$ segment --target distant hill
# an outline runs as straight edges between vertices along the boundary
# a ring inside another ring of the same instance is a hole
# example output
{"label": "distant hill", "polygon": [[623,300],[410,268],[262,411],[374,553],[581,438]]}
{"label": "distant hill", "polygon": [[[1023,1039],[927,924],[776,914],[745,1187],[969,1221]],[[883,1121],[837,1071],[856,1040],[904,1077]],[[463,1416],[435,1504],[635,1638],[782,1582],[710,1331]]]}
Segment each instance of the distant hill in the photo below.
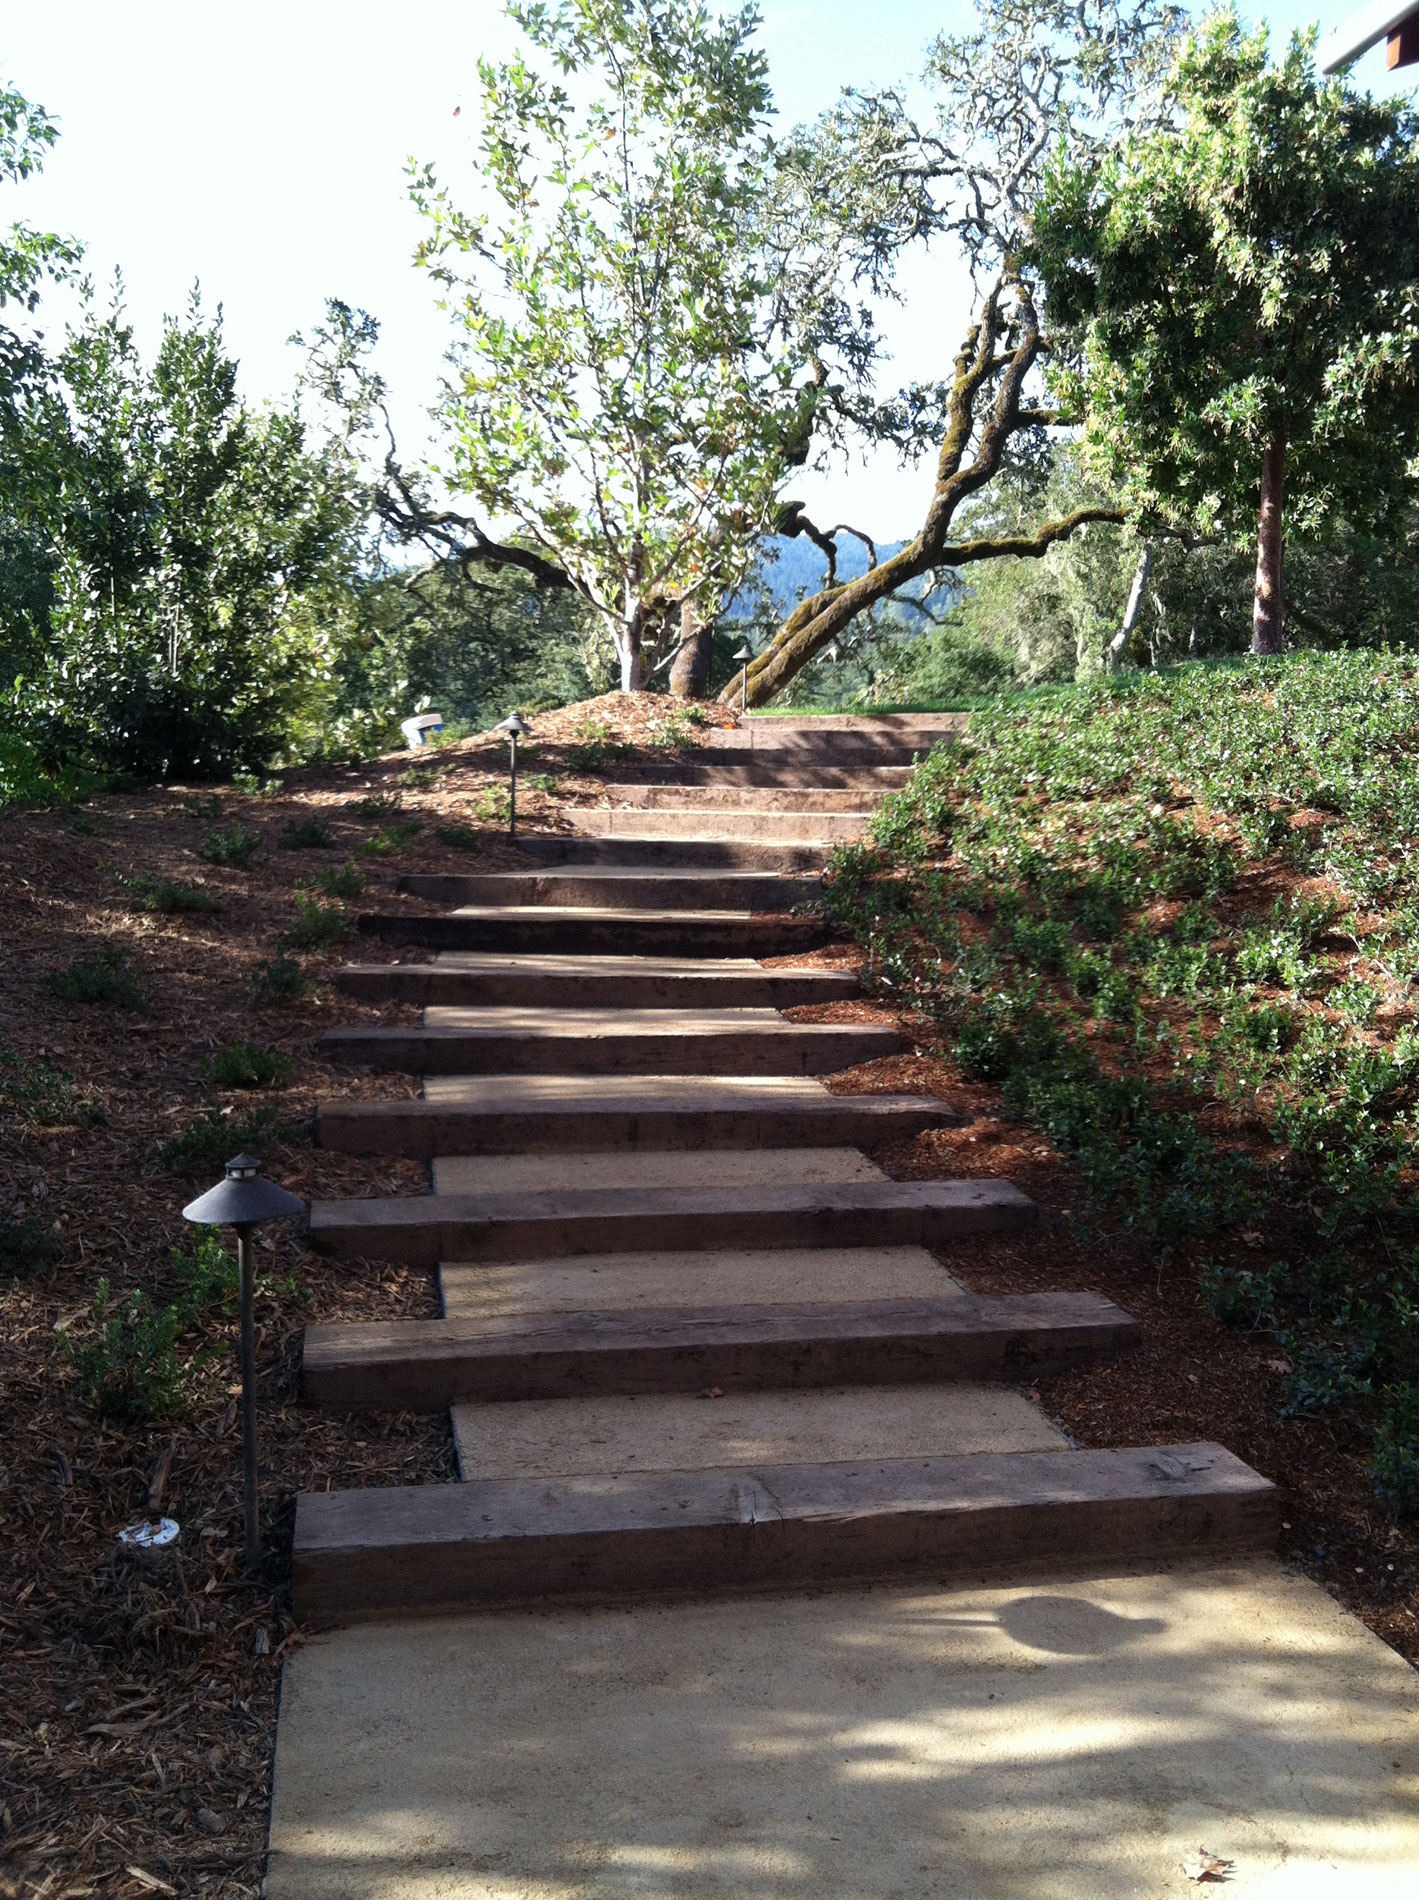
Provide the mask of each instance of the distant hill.
{"label": "distant hill", "polygon": [[[826,576],[826,557],[804,536],[789,538],[774,536],[765,542],[764,558],[751,587],[728,603],[725,617],[732,621],[752,616],[758,583],[767,587],[779,619],[786,616],[799,601],[821,588]],[[867,550],[855,538],[844,536],[839,540],[838,577],[843,580],[855,578],[868,570]],[[879,563],[896,554],[906,543],[880,544],[877,549]],[[944,603],[956,589],[937,589],[935,597],[938,604]]]}

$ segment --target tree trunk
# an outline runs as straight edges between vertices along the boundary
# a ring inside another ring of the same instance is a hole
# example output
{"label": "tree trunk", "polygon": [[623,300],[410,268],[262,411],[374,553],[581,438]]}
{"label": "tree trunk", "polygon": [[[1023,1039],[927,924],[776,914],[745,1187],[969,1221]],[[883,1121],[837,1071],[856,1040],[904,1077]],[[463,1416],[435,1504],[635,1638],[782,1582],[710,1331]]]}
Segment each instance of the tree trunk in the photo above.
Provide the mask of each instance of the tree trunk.
{"label": "tree trunk", "polygon": [[1153,558],[1152,544],[1145,544],[1141,551],[1120,629],[1112,639],[1105,651],[1105,668],[1112,672],[1120,663],[1139,620],[1144,593]]}
{"label": "tree trunk", "polygon": [[645,622],[645,609],[639,602],[633,609],[627,622],[615,627],[613,635],[621,669],[621,692],[632,692],[641,690],[644,678],[642,644]]}
{"label": "tree trunk", "polygon": [[671,694],[683,698],[701,698],[706,695],[713,638],[713,622],[701,623],[693,600],[687,599],[680,604],[680,646],[669,673],[669,686]]}
{"label": "tree trunk", "polygon": [[1283,650],[1283,484],[1286,443],[1279,430],[1269,441],[1263,457],[1251,653],[1255,655],[1279,655]]}
{"label": "tree trunk", "polygon": [[[1123,521],[1122,508],[1084,507],[1027,535],[993,537],[952,545],[948,530],[959,506],[998,475],[1007,443],[1017,430],[1060,420],[1051,413],[1022,405],[1022,390],[1043,344],[1029,284],[1011,275],[992,288],[957,357],[932,496],[921,532],[893,556],[850,582],[828,585],[798,606],[748,668],[748,705],[763,706],[856,618],[909,581],[937,569],[963,566],[976,560],[1008,556],[1037,557],[1091,521]],[[720,692],[720,704],[738,705],[738,676]]]}

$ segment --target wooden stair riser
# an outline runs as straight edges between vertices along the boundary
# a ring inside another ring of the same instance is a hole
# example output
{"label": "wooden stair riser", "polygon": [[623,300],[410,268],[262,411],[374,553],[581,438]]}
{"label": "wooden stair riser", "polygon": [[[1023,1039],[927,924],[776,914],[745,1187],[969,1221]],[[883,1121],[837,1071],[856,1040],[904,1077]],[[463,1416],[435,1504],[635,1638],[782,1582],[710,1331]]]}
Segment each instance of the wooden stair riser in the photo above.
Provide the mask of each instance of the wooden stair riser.
{"label": "wooden stair riser", "polygon": [[742,822],[724,837],[697,836],[675,837],[556,835],[518,835],[517,850],[553,866],[621,866],[633,870],[655,869],[718,870],[729,872],[772,872],[786,876],[821,873],[832,847],[810,842],[765,842],[760,838],[757,818],[753,826],[755,841],[746,841]]}
{"label": "wooden stair riser", "polygon": [[912,774],[911,757],[909,753],[891,761],[835,765],[806,759],[747,754],[733,761],[687,756],[673,763],[636,764],[612,768],[601,776],[607,786],[627,784],[672,784],[847,790],[876,797],[904,786]]}
{"label": "wooden stair riser", "polygon": [[1022,1229],[1038,1217],[1034,1204],[1009,1182],[981,1181],[933,1183],[786,1184],[778,1189],[586,1190],[558,1194],[487,1196],[413,1196],[382,1200],[318,1202],[311,1207],[311,1245],[330,1254],[430,1265],[443,1261],[534,1260],[586,1253],[823,1247],[940,1246],[975,1234]]}
{"label": "wooden stair riser", "polygon": [[544,1108],[486,1109],[421,1101],[327,1103],[320,1107],[316,1127],[317,1145],[344,1152],[417,1158],[502,1153],[691,1151],[773,1148],[872,1148],[908,1139],[931,1128],[960,1121],[947,1105],[918,1098],[843,1097],[811,1109],[797,1104],[779,1107],[675,1108],[664,1104],[548,1105]]}
{"label": "wooden stair riser", "polygon": [[689,1033],[642,1031],[577,1035],[570,1026],[565,1034],[421,1029],[336,1028],[323,1032],[318,1045],[322,1058],[334,1062],[416,1074],[609,1074],[810,1075],[831,1073],[901,1051],[902,1040],[894,1030],[807,1024],[782,1026],[772,1032],[735,1029]]}
{"label": "wooden stair riser", "polygon": [[727,1309],[684,1307],[576,1316],[522,1315],[498,1321],[453,1320],[307,1327],[304,1346],[303,1393],[308,1402],[338,1409],[439,1411],[462,1400],[501,1401],[678,1392],[783,1389],[959,1381],[1024,1383],[1073,1371],[1138,1346],[1138,1328],[1125,1312],[1097,1295],[1047,1295]]}
{"label": "wooden stair riser", "polygon": [[822,917],[699,916],[586,914],[526,914],[501,916],[488,912],[478,916],[369,913],[356,918],[359,932],[392,944],[432,949],[551,954],[674,956],[713,959],[788,955],[820,948],[830,940]]}
{"label": "wooden stair riser", "polygon": [[[590,839],[625,842],[628,846],[663,841],[721,841],[742,837],[749,811],[755,836],[766,841],[780,841],[774,848],[800,849],[819,861],[837,845],[860,837],[871,827],[871,814],[850,808],[859,801],[851,794],[820,794],[821,798],[838,797],[841,805],[824,809],[760,811],[736,803],[722,794],[698,806],[693,803],[694,788],[660,787],[620,787],[616,807],[586,806],[568,808],[565,816],[576,832]],[[655,794],[653,801],[648,797],[629,798],[632,793]]]}
{"label": "wooden stair riser", "polygon": [[559,971],[542,969],[471,971],[443,963],[348,966],[335,974],[335,986],[342,994],[368,1002],[388,1002],[419,1006],[491,1006],[577,1009],[632,1008],[785,1008],[855,998],[861,985],[852,971],[794,969],[719,972],[684,970],[667,975],[654,971],[602,973],[584,967]]}
{"label": "wooden stair riser", "polygon": [[758,822],[832,816],[870,823],[870,813],[884,794],[882,788],[861,791],[850,787],[805,785],[764,787],[717,783],[712,779],[696,781],[655,780],[641,783],[608,782],[603,794],[604,804],[566,807],[566,815],[575,825],[580,817],[607,811],[686,813],[740,812],[753,814],[757,835],[778,838],[792,835],[774,822],[758,833]]}
{"label": "wooden stair riser", "polygon": [[1201,1444],[1124,1450],[1082,1450],[637,1475],[612,1479],[508,1480],[300,1495],[297,1500],[293,1558],[295,1615],[316,1624],[553,1599],[615,1602],[665,1593],[807,1587],[884,1576],[958,1577],[1183,1559],[1221,1562],[1273,1549],[1280,1517],[1276,1489],[1218,1445]]}
{"label": "wooden stair riser", "polygon": [[583,870],[473,874],[411,874],[398,880],[399,891],[429,902],[453,906],[536,905],[563,908],[687,911],[724,910],[778,914],[815,902],[821,894],[817,877],[784,877],[772,872],[703,871],[689,872],[663,871],[653,876],[588,867]]}

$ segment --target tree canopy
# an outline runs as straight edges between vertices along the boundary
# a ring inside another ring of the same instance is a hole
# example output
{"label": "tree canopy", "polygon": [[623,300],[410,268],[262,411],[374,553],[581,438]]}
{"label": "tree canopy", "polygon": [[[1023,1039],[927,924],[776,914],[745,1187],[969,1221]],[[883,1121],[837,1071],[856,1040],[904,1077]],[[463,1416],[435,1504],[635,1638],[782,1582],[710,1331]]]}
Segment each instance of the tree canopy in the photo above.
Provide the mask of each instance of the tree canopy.
{"label": "tree canopy", "polygon": [[1419,116],[1403,101],[1378,102],[1314,73],[1312,34],[1295,38],[1278,64],[1270,62],[1265,28],[1248,35],[1230,11],[1212,16],[1182,51],[1175,77],[1177,122],[1126,138],[1118,151],[1054,166],[1034,226],[1033,255],[1045,274],[1051,321],[1076,333],[1077,354],[1062,357],[1052,378],[1058,396],[1084,420],[1085,458],[1138,515],[1206,536],[1258,536],[1253,651],[1280,651],[1282,492],[1292,524],[1315,533],[1340,512],[1353,528],[1402,531],[1414,492],[1419,416]]}
{"label": "tree canopy", "polygon": [[416,181],[415,195],[430,224],[419,257],[439,282],[458,331],[442,413],[451,434],[446,477],[542,554],[610,629],[628,690],[675,653],[685,602],[708,618],[743,577],[772,518],[803,395],[804,356],[777,318],[760,227],[771,153],[764,131],[771,104],[764,56],[748,43],[759,21],[751,8],[717,20],[696,0],[563,0],[559,6],[510,6],[527,51],[501,66],[482,61],[481,199],[467,209],[426,170]]}

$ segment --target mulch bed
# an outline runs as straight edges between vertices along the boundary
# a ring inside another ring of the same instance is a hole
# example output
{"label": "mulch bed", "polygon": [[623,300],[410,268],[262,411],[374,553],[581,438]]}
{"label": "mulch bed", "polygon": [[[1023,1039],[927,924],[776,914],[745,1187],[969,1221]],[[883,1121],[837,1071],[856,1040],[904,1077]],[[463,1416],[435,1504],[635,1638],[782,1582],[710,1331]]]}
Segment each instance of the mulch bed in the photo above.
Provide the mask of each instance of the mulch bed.
{"label": "mulch bed", "polygon": [[[303,880],[351,862],[373,880],[350,908],[422,913],[436,908],[393,889],[404,872],[533,868],[487,817],[488,795],[506,785],[507,745],[487,735],[431,751],[281,774],[262,796],[204,787],[109,793],[74,811],[0,813],[0,1050],[18,1061],[0,1074],[0,1221],[39,1221],[60,1243],[59,1259],[41,1272],[0,1279],[0,1896],[256,1895],[262,1878],[279,1659],[302,1635],[290,1617],[287,1584],[292,1495],[303,1489],[437,1482],[455,1475],[449,1429],[443,1417],[316,1414],[296,1405],[299,1333],[307,1321],[431,1316],[436,1297],[428,1274],[321,1259],[294,1227],[263,1229],[257,1321],[266,1571],[259,1584],[243,1576],[234,1327],[218,1319],[187,1338],[184,1349],[208,1351],[183,1414],[138,1426],[100,1417],[80,1392],[56,1325],[83,1341],[97,1279],[107,1277],[115,1302],[140,1289],[162,1304],[177,1293],[170,1252],[195,1240],[180,1211],[220,1170],[189,1177],[163,1168],[157,1148],[214,1107],[238,1118],[272,1105],[292,1131],[262,1150],[268,1172],[305,1199],[426,1191],[421,1164],[319,1151],[304,1138],[317,1098],[411,1095],[411,1079],[333,1067],[314,1047],[327,1024],[414,1021],[415,1011],[366,1007],[334,993],[328,979],[339,962],[400,960],[402,953],[368,937],[298,957],[314,991],[287,1007],[255,1005],[247,979],[277,952]],[[567,829],[566,807],[605,798],[603,783],[569,755],[592,738],[636,747],[630,758],[665,763],[663,695],[614,696],[538,717],[522,763],[555,788],[520,787],[519,813],[532,829]],[[48,973],[104,950],[118,951],[152,1005],[145,1013],[60,1001],[45,986]],[[202,1079],[201,1062],[231,1040],[281,1051],[294,1065],[279,1088],[228,1091]],[[39,1068],[68,1072],[84,1116],[38,1126],[3,1095],[4,1080]],[[180,1557],[150,1568],[120,1558],[114,1534],[152,1504],[181,1522]],[[214,913],[142,912],[121,880],[147,876],[202,886],[222,907]],[[263,835],[250,869],[219,868],[202,859],[204,827],[239,824]],[[329,825],[328,847],[281,849],[282,829],[312,819]],[[421,828],[372,853],[364,847],[417,818]],[[473,834],[457,849],[435,837],[438,826]],[[353,801],[385,799],[382,816],[357,815]],[[708,706],[706,725],[733,724],[733,716]]]}

